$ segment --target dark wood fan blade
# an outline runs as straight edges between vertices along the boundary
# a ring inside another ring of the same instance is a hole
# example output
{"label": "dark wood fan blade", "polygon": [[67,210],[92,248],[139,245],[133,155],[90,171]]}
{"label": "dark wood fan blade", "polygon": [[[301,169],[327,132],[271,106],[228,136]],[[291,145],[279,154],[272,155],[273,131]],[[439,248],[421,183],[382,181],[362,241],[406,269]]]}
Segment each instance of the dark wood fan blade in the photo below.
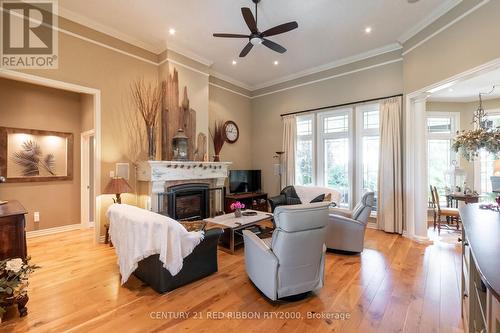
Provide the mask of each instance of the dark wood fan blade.
{"label": "dark wood fan blade", "polygon": [[214,37],[231,38],[249,38],[249,36],[248,35],[238,34],[220,33],[214,33],[213,35]]}
{"label": "dark wood fan blade", "polygon": [[288,50],[282,46],[278,44],[267,39],[264,39],[262,43],[262,44],[276,52],[280,53],[284,53]]}
{"label": "dark wood fan blade", "polygon": [[243,17],[248,27],[252,33],[257,33],[258,31],[256,23],[256,21],[250,8],[246,7],[241,8],[241,9]]}
{"label": "dark wood fan blade", "polygon": [[274,36],[275,35],[284,33],[295,29],[298,28],[298,23],[294,21],[290,22],[276,26],[263,32],[262,35],[264,37]]}
{"label": "dark wood fan blade", "polygon": [[249,42],[243,49],[240,54],[239,57],[245,57],[250,51],[253,47],[253,44]]}

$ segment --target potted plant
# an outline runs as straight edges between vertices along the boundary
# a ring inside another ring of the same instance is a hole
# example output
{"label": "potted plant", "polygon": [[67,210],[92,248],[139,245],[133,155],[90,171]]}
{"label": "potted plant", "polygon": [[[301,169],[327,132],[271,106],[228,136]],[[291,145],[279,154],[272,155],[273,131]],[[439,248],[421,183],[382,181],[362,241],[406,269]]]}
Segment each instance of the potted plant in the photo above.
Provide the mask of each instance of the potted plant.
{"label": "potted plant", "polygon": [[27,314],[25,306],[28,299],[27,295],[28,279],[29,275],[36,269],[40,267],[29,263],[30,258],[28,257],[25,261],[20,258],[7,259],[0,261],[0,321],[8,306],[12,305],[17,303],[21,317]]}
{"label": "potted plant", "polygon": [[245,205],[242,203],[238,201],[236,201],[230,205],[231,210],[233,210],[236,218],[240,218],[242,215],[242,214],[241,210],[245,208]]}

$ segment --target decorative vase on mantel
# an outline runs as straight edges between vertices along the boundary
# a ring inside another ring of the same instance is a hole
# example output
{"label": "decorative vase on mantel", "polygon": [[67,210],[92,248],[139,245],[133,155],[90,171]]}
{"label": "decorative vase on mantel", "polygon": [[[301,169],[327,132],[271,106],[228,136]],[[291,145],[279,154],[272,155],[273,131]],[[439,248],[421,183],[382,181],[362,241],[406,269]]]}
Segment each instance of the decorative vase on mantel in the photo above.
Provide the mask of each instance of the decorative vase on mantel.
{"label": "decorative vase on mantel", "polygon": [[156,158],[156,137],[155,128],[154,126],[152,127],[148,127],[147,130],[148,150],[148,159],[151,160],[155,160]]}

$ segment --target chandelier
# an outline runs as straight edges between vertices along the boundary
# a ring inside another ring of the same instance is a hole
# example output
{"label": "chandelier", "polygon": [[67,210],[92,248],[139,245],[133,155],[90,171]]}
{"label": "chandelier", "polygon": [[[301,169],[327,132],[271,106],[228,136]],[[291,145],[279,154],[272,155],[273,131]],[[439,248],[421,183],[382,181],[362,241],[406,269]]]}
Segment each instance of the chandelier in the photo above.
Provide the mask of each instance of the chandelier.
{"label": "chandelier", "polygon": [[453,143],[452,148],[455,152],[459,152],[467,161],[472,161],[479,156],[479,152],[483,149],[497,157],[500,150],[500,127],[493,127],[493,122],[487,118],[488,116],[484,109],[482,99],[483,95],[490,95],[495,89],[494,85],[492,89],[489,93],[479,93],[479,105],[473,116],[473,123],[475,128],[471,130],[458,132],[458,131]]}

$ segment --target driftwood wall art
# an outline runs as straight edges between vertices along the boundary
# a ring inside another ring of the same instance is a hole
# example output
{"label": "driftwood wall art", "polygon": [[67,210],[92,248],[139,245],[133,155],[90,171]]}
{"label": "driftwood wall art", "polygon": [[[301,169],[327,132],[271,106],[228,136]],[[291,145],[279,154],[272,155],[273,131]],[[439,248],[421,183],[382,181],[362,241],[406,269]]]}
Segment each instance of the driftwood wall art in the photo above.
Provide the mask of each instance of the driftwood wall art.
{"label": "driftwood wall art", "polygon": [[188,157],[190,161],[202,161],[206,158],[207,142],[205,134],[200,133],[196,137],[196,111],[190,108],[190,103],[188,97],[187,87],[184,87],[182,101],[180,103],[179,81],[177,69],[174,69],[173,74],[169,74],[165,85],[165,95],[163,108],[161,116],[161,131],[162,135],[161,150],[161,159],[165,161],[173,159],[172,139],[176,134],[178,129],[183,129],[188,139]]}

